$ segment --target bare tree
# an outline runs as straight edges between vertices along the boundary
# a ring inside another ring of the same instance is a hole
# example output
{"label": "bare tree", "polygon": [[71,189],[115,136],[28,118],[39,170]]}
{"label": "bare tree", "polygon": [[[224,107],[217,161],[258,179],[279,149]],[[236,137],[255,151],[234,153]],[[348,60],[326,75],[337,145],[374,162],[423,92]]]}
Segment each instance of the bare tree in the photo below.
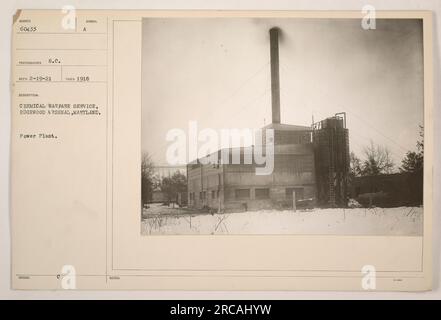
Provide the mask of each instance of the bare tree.
{"label": "bare tree", "polygon": [[423,170],[424,156],[424,128],[420,125],[420,133],[419,131],[420,140],[418,140],[416,145],[417,147],[417,151],[408,151],[405,157],[402,161],[402,164],[400,168],[400,172],[419,172]]}
{"label": "bare tree", "polygon": [[354,152],[351,152],[350,155],[350,173],[352,177],[357,177],[362,175],[362,163],[360,159],[356,156]]}
{"label": "bare tree", "polygon": [[177,171],[170,177],[165,177],[162,179],[161,186],[161,190],[166,196],[168,201],[171,202],[176,202],[178,193],[186,193],[187,191],[187,179],[185,175],[178,171]]}
{"label": "bare tree", "polygon": [[419,134],[421,138],[416,142],[417,151],[408,151],[405,157],[402,161],[400,172],[406,173],[408,176],[409,188],[411,192],[411,197],[410,201],[416,204],[423,204],[423,200],[424,178],[423,176],[424,172],[424,129],[421,125]]}
{"label": "bare tree", "polygon": [[154,183],[155,179],[154,174],[154,164],[150,157],[148,153],[143,153],[141,163],[141,194],[142,204],[148,203],[152,198]]}
{"label": "bare tree", "polygon": [[371,141],[370,145],[364,148],[363,152],[366,159],[362,162],[361,171],[362,176],[372,175],[387,174],[393,173],[395,165],[391,157],[390,150],[384,146],[376,145]]}

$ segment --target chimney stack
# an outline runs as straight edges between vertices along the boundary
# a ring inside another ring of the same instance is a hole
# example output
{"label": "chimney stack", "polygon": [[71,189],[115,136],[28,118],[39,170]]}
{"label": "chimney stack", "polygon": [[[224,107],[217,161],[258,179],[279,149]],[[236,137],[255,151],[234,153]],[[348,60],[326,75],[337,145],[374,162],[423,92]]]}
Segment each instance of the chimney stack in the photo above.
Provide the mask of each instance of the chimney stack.
{"label": "chimney stack", "polygon": [[270,34],[270,50],[271,72],[271,85],[272,107],[272,123],[281,123],[280,108],[280,100],[279,65],[279,34],[280,28],[274,27],[269,30]]}

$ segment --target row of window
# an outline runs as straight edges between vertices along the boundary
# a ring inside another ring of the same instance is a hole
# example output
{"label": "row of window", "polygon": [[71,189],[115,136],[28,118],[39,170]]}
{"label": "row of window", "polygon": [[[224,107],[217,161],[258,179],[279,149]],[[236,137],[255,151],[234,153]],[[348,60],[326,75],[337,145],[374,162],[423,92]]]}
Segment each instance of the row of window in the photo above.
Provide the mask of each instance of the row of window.
{"label": "row of window", "polygon": [[[303,199],[304,197],[304,192],[303,188],[286,188],[285,191],[285,196],[288,200],[293,198],[294,191],[296,195],[296,199]],[[255,199],[269,199],[270,197],[270,189],[268,188],[256,188],[255,191]],[[251,190],[249,189],[235,189],[235,198],[239,200],[244,199],[250,199],[251,197]]]}
{"label": "row of window", "polygon": [[[270,197],[270,192],[269,188],[256,188],[255,191],[255,198],[258,199],[269,199]],[[251,195],[251,193],[250,189],[235,189],[235,198],[238,199],[250,199]]]}
{"label": "row of window", "polygon": [[[293,198],[293,194],[295,191],[296,199],[304,199],[304,188],[285,188],[285,196],[288,200]],[[235,199],[239,200],[250,199],[251,197],[251,189],[247,188],[241,189],[235,189]],[[270,199],[270,188],[255,188],[255,199]],[[215,199],[219,197],[219,190],[211,190],[211,199]],[[199,192],[199,200],[206,200],[207,194],[206,190]],[[196,193],[192,192],[188,195],[190,196],[190,201],[195,201],[195,194]]]}
{"label": "row of window", "polygon": [[[302,188],[286,188],[285,191],[285,196],[288,200],[293,198],[294,191],[296,195],[296,199],[303,199],[304,197],[304,189]],[[269,199],[270,197],[270,192],[269,188],[256,188],[255,191],[255,199]],[[235,189],[235,198],[238,199],[250,199],[251,195],[251,193],[250,189]]]}
{"label": "row of window", "polygon": [[[200,192],[199,193],[199,200],[206,200],[207,194],[207,192],[206,191],[202,191]],[[214,199],[218,198],[219,196],[219,190],[212,190],[211,193],[211,198]],[[188,195],[190,196],[190,201],[194,201],[195,199],[195,194],[196,193],[192,192]]]}

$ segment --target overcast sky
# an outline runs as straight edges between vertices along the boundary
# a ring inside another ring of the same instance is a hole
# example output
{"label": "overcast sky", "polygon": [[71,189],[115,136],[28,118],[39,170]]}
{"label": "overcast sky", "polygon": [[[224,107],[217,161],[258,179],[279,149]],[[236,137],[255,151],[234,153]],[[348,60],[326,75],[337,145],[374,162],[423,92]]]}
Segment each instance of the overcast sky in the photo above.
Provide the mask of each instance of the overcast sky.
{"label": "overcast sky", "polygon": [[423,63],[422,20],[377,20],[376,30],[362,30],[360,20],[350,19],[249,19],[215,18],[210,19],[194,18],[143,19],[142,90],[142,150],[150,153],[155,163],[165,165],[165,153],[169,143],[165,139],[167,131],[173,128],[187,129],[189,120],[197,120],[200,128],[259,128],[271,121],[271,105],[269,51],[269,28],[277,26],[281,29],[280,50],[281,123],[310,126],[313,115],[315,122],[339,112],[347,111],[347,124],[350,140],[350,149],[361,157],[363,147],[371,141],[386,146],[391,150],[395,162],[399,164],[406,151],[414,149],[418,136],[418,125],[423,124]]}

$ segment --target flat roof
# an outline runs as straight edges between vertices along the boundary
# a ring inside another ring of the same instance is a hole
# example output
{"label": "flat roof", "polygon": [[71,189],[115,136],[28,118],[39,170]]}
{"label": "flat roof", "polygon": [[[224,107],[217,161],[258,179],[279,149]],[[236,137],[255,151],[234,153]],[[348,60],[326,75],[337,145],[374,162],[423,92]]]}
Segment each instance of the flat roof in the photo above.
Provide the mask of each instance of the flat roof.
{"label": "flat roof", "polygon": [[311,127],[307,126],[296,125],[286,124],[271,123],[261,128],[264,129],[271,129],[285,131],[310,131],[312,130]]}

